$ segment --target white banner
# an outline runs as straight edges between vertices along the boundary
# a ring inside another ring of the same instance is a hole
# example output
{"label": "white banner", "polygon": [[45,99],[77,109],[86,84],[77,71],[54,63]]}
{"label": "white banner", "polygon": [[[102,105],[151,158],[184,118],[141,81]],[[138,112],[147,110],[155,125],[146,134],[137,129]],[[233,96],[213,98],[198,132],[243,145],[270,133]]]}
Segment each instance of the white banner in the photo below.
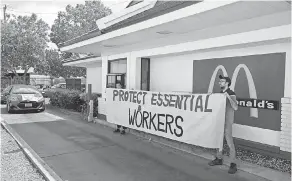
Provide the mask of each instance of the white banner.
{"label": "white banner", "polygon": [[164,137],[186,143],[209,148],[217,148],[222,149],[223,141],[225,117],[226,97],[222,94],[193,94],[175,93],[153,92],[136,90],[116,89],[107,88],[106,93],[106,98],[107,120],[109,122],[137,130]]}

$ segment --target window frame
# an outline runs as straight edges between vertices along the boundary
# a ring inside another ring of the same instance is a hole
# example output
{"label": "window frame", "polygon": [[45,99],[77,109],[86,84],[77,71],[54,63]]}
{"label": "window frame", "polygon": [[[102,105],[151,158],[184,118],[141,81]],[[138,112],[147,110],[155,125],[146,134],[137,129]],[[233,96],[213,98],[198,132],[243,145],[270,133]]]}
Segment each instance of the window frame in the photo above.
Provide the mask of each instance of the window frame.
{"label": "window frame", "polygon": [[[111,63],[116,62],[123,60],[126,60],[126,66],[128,63],[127,58],[118,58],[120,59],[108,60],[108,69],[107,74],[121,74],[116,72],[111,72]],[[126,73],[123,74],[127,74],[127,71],[126,69]]]}
{"label": "window frame", "polygon": [[[125,79],[120,81],[122,82],[122,84],[124,85],[121,85],[125,88],[127,86],[126,83],[127,72],[127,68],[126,68],[126,72],[120,73],[115,72],[111,72],[111,63],[120,61],[124,60],[122,61],[126,61],[126,67],[127,67],[128,61],[127,57],[123,57],[125,58],[121,58],[112,60],[108,60],[108,68],[106,78],[106,87],[108,88],[109,83],[108,82],[108,77],[111,76],[115,76],[115,85],[117,82],[117,76],[123,76],[121,77]],[[116,88],[116,84],[114,87]]]}
{"label": "window frame", "polygon": [[142,90],[142,77],[143,71],[142,70],[143,66],[142,68],[143,63],[142,62],[143,60],[147,60],[148,62],[147,70],[148,68],[147,73],[147,90],[143,90],[146,91],[150,91],[150,62],[151,64],[150,58],[141,58],[141,73],[140,77],[141,75],[140,86],[140,90]]}

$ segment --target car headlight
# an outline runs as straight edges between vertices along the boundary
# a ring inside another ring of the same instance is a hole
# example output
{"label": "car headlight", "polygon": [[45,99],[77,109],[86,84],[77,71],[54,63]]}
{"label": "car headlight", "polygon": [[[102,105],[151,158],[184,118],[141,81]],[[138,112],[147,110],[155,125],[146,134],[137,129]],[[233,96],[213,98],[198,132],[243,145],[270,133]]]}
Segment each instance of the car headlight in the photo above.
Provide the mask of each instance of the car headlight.
{"label": "car headlight", "polygon": [[44,101],[44,99],[42,95],[43,94],[36,93],[35,96],[36,97],[38,102],[40,102]]}
{"label": "car headlight", "polygon": [[43,102],[45,99],[43,97],[37,100],[39,102]]}

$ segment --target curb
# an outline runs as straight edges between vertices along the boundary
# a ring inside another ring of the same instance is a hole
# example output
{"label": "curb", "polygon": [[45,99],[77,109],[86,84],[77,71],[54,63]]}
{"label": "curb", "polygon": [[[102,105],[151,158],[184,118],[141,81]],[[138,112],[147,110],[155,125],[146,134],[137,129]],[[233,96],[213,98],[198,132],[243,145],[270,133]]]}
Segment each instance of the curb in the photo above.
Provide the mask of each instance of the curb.
{"label": "curb", "polygon": [[[280,181],[278,180],[285,181],[290,181],[292,176],[288,173],[286,173],[278,171],[268,168],[253,164],[252,164],[238,160],[237,161],[238,165],[238,170],[240,170],[254,175],[271,181]],[[207,160],[211,160],[214,158],[213,155],[205,152],[200,153],[196,153],[183,149],[175,147],[159,141],[153,140],[150,137],[149,141],[176,150],[196,156],[207,159]],[[94,123],[96,123],[112,128],[116,128],[116,125],[105,121],[94,118]],[[230,163],[229,157],[225,156],[224,157],[224,165],[229,167]],[[140,138],[146,139],[148,139],[136,133],[131,131],[128,131],[129,133],[134,135]]]}
{"label": "curb", "polygon": [[64,181],[44,162],[34,151],[18,134],[18,133],[13,130],[6,121],[1,118],[1,124],[6,131],[14,138],[16,142],[20,147],[23,151],[26,156],[31,162],[40,172],[43,177],[48,181]]}

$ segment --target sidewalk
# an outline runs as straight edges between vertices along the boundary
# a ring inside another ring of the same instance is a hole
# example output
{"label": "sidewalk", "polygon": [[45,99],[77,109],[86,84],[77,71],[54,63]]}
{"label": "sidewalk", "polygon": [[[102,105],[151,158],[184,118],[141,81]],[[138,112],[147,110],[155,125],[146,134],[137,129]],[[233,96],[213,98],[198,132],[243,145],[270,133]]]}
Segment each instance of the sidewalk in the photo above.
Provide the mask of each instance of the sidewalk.
{"label": "sidewalk", "polygon": [[5,181],[19,180],[17,181],[26,180],[41,181],[45,181],[44,177],[39,172],[33,165],[25,155],[23,151],[17,143],[15,139],[1,126],[1,180]]}
{"label": "sidewalk", "polygon": [[[242,181],[247,181],[266,180],[256,176],[239,170],[234,176],[227,173],[228,167],[224,166],[214,167],[207,166],[208,160],[190,155],[176,152],[172,149],[165,148],[131,134],[122,135],[113,133],[111,128],[98,124],[86,123],[78,119],[77,116],[67,115],[63,113],[53,113],[58,115],[63,117],[59,120],[54,121],[18,124],[14,124],[10,125],[28,144],[63,180],[74,181],[78,181],[82,180],[87,181],[117,181],[154,181],[158,180],[177,181],[214,181],[218,180],[231,181],[235,180]],[[25,119],[29,119],[28,115]],[[52,111],[47,112],[52,113]]]}

